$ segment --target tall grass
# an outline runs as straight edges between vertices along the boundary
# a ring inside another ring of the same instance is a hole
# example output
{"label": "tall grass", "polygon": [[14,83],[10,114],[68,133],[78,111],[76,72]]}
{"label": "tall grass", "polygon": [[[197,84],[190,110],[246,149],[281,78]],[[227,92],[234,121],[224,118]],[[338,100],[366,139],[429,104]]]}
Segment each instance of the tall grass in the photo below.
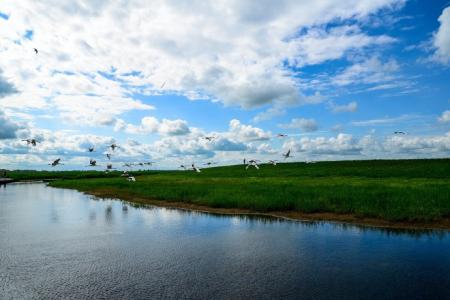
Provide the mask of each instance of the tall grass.
{"label": "tall grass", "polygon": [[296,211],[308,213],[320,212],[344,213],[364,217],[372,217],[395,221],[433,221],[450,217],[450,159],[436,160],[370,161],[324,162],[312,164],[294,163],[276,165],[263,165],[260,170],[251,169],[247,170],[242,166],[221,167],[205,169],[201,174],[187,171],[151,172],[140,175],[135,182],[128,182],[122,178],[105,178],[64,180],[51,183],[55,187],[73,188],[88,192],[100,192],[105,196],[177,201],[221,208],[241,208],[264,212],[271,211]]}

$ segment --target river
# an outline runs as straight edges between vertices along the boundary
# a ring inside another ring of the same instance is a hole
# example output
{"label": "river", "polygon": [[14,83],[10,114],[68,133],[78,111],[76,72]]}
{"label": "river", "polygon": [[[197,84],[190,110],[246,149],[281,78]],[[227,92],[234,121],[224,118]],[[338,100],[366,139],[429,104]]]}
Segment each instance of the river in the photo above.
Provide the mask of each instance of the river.
{"label": "river", "polygon": [[259,217],[225,216],[148,206],[136,206],[117,200],[103,200],[72,190],[51,188],[42,183],[10,184],[0,190],[0,299],[160,299],[377,299],[381,298],[400,299],[450,299],[450,236],[448,231],[409,231],[380,229],[326,222],[303,222]]}

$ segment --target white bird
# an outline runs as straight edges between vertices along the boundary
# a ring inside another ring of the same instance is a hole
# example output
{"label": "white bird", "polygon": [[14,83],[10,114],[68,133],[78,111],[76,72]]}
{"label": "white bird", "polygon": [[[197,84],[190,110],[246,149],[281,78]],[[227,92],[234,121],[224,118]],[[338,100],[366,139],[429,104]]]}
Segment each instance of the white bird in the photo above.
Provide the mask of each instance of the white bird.
{"label": "white bird", "polygon": [[25,141],[27,142],[27,146],[28,145],[32,144],[30,145],[35,146],[38,144],[36,143],[40,143],[35,139],[25,139],[21,141]]}
{"label": "white bird", "polygon": [[275,160],[269,160],[269,163],[273,165],[277,165],[277,162],[279,161]]}
{"label": "white bird", "polygon": [[198,167],[197,168],[193,162],[192,166],[192,170],[198,173],[202,172],[201,171]]}
{"label": "white bird", "polygon": [[129,177],[130,176],[128,172],[127,171],[123,171],[123,174],[122,172],[121,177]]}
{"label": "white bird", "polygon": [[290,148],[285,154],[283,154],[284,159],[286,159],[292,157],[294,157],[290,154],[291,152]]}
{"label": "white bird", "polygon": [[259,170],[259,166],[258,164],[259,160],[255,160],[251,159],[253,160],[249,160],[247,165],[246,168],[247,170],[250,166],[254,166],[257,169]]}
{"label": "white bird", "polygon": [[48,165],[52,165],[50,166],[54,167],[58,165],[62,165],[62,163],[60,163],[61,159],[59,158],[55,160],[50,164]]}
{"label": "white bird", "polygon": [[134,176],[130,176],[126,179],[130,182],[135,182],[136,180]]}

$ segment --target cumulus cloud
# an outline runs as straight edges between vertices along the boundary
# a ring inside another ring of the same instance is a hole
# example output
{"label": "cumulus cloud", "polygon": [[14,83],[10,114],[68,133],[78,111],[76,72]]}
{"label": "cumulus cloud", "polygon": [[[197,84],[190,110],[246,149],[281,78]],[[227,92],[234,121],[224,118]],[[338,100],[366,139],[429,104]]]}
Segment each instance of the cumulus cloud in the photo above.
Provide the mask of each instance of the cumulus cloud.
{"label": "cumulus cloud", "polygon": [[[372,57],[363,61],[355,63],[336,75],[332,80],[332,83],[339,86],[343,86],[359,84],[376,85],[380,89],[380,84],[389,82],[392,84],[394,80],[398,79],[395,73],[399,68],[398,63],[393,59],[383,62],[377,57]],[[395,87],[393,85],[389,88]]]}
{"label": "cumulus cloud", "polygon": [[[132,97],[133,93],[156,95],[166,91],[184,95],[192,99],[204,98],[246,108],[251,108],[278,102],[287,105],[304,101],[291,71],[283,66],[286,61],[296,66],[312,64],[343,57],[351,51],[392,42],[391,37],[368,35],[355,25],[325,29],[324,25],[331,21],[358,21],[383,9],[394,9],[404,2],[399,0],[349,1],[322,1],[318,3],[291,0],[277,1],[195,1],[191,2],[163,1],[89,2],[75,1],[7,1],[0,2],[0,11],[8,11],[9,19],[3,21],[0,30],[2,41],[2,59],[0,66],[10,77],[11,83],[24,93],[20,96],[0,103],[10,108],[59,109],[62,116],[96,125],[97,111],[73,115],[68,112],[84,104],[74,100],[82,96],[89,97],[90,104],[95,105],[103,99],[112,99],[119,103],[129,103],[130,109],[147,109]],[[114,117],[126,110],[106,111],[102,119]],[[34,32],[31,40],[24,37],[26,31]],[[32,47],[39,48],[39,55],[33,54]]]}
{"label": "cumulus cloud", "polygon": [[334,154],[341,155],[360,154],[363,148],[353,136],[349,134],[340,133],[335,137],[328,138],[322,137],[311,138],[305,137],[298,140],[290,140],[284,143],[283,148],[292,150],[296,152],[307,152],[311,154]]}
{"label": "cumulus cloud", "polygon": [[440,117],[438,119],[439,122],[446,123],[450,123],[450,110],[446,110],[448,111],[444,111]]}
{"label": "cumulus cloud", "polygon": [[238,119],[234,119],[230,121],[229,128],[229,133],[228,135],[233,137],[238,140],[247,142],[252,141],[262,141],[269,140],[272,136],[271,132],[266,132],[259,128],[248,125],[242,124]]}
{"label": "cumulus cloud", "polygon": [[16,138],[17,134],[17,133],[21,127],[16,123],[9,119],[1,109],[0,111],[0,139],[9,139]]}
{"label": "cumulus cloud", "polygon": [[312,132],[317,130],[318,126],[317,122],[313,119],[297,118],[293,118],[290,123],[284,124],[279,124],[280,129],[281,128],[288,129],[300,129],[305,132]]}
{"label": "cumulus cloud", "polygon": [[305,137],[298,140],[292,139],[284,143],[283,148],[311,155],[324,155],[328,157],[352,156],[356,158],[360,158],[365,156],[372,157],[391,157],[398,154],[407,155],[404,157],[417,157],[421,155],[427,155],[428,157],[433,154],[445,156],[450,149],[450,132],[442,136],[392,136],[385,139],[377,138],[371,135],[367,135],[360,138],[354,137],[353,135],[340,133],[335,137],[321,137],[311,138]]}
{"label": "cumulus cloud", "polygon": [[434,59],[443,63],[447,65],[450,61],[450,7],[446,7],[438,19],[439,23],[440,21],[440,26],[438,30],[435,34],[433,40],[433,45],[435,48]]}
{"label": "cumulus cloud", "polygon": [[357,102],[354,101],[350,102],[351,103],[340,105],[333,103],[335,102],[330,102],[330,107],[331,111],[335,113],[348,112],[356,112],[358,107],[358,106]]}
{"label": "cumulus cloud", "polygon": [[3,75],[1,69],[0,70],[0,98],[16,93],[17,91],[13,85],[7,81],[7,80]]}
{"label": "cumulus cloud", "polygon": [[154,117],[148,116],[141,119],[141,124],[137,126],[131,124],[127,124],[122,120],[118,120],[118,123],[116,123],[116,130],[124,130],[129,133],[138,134],[153,133],[157,133],[163,135],[168,135],[172,136],[179,135],[185,135],[191,132],[190,131],[187,121],[179,119],[174,120],[162,119],[161,121]]}

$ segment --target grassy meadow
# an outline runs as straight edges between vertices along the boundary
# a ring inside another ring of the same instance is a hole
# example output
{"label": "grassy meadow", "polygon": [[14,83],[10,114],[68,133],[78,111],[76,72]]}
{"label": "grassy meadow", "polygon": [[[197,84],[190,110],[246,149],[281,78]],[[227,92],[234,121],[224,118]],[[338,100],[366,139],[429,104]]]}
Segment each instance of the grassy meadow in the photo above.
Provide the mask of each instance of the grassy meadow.
{"label": "grassy meadow", "polygon": [[70,188],[107,197],[117,197],[133,201],[133,197],[141,199],[171,201],[220,208],[233,208],[246,209],[259,212],[284,211],[292,211],[304,213],[323,213],[350,214],[358,217],[371,218],[401,222],[432,222],[450,218],[450,159],[435,159],[433,160],[383,160],[320,162],[312,164],[300,163],[285,163],[276,165],[261,165],[260,171],[250,167],[247,171],[243,165],[222,167],[206,168],[200,173],[189,171],[154,171],[133,174],[137,177],[137,182],[129,182],[114,173],[102,178],[95,178],[94,174],[81,172],[85,178],[81,175],[62,176],[63,180],[51,182],[51,187]]}

